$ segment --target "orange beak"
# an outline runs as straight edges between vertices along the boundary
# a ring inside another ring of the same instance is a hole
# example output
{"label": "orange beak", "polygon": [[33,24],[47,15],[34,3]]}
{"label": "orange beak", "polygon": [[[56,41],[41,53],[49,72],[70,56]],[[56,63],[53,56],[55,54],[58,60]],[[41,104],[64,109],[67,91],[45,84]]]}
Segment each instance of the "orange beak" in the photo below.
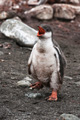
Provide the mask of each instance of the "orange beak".
{"label": "orange beak", "polygon": [[42,27],[38,26],[39,28],[39,30],[37,34],[38,37],[44,35],[45,33],[45,31]]}

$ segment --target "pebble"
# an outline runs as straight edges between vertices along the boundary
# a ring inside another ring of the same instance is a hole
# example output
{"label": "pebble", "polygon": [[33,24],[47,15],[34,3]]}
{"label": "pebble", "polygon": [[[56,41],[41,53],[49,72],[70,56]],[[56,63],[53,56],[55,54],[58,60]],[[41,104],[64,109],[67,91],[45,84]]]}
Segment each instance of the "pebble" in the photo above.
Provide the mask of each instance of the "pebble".
{"label": "pebble", "polygon": [[28,87],[32,84],[30,82],[33,80],[29,77],[25,77],[24,79],[17,82],[17,86],[21,86],[24,87],[28,86]]}
{"label": "pebble", "polygon": [[69,76],[64,76],[65,79],[68,79],[72,80],[73,78]]}
{"label": "pebble", "polygon": [[4,54],[1,50],[0,53],[0,55],[3,55]]}
{"label": "pebble", "polygon": [[13,9],[19,9],[19,5],[15,5],[14,4]]}
{"label": "pebble", "polygon": [[27,96],[29,98],[41,98],[42,96],[42,94],[40,93],[28,93],[24,95]]}
{"label": "pebble", "polygon": [[80,81],[74,83],[78,86],[80,86]]}
{"label": "pebble", "polygon": [[7,12],[4,11],[0,13],[0,18],[1,20],[6,19],[8,15]]}

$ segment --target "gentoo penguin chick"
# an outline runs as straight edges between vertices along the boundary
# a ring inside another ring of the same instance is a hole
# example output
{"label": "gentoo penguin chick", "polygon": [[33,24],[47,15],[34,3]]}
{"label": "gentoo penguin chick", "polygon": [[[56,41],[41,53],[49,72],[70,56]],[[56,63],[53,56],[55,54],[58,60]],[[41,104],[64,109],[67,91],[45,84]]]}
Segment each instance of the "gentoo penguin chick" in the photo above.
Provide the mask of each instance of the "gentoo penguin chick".
{"label": "gentoo penguin chick", "polygon": [[38,41],[34,46],[31,53],[30,57],[28,61],[28,70],[29,74],[31,74],[34,78],[38,80],[40,82],[36,82],[36,83],[31,85],[31,88],[35,88],[39,89],[43,87],[44,86],[48,86],[52,89],[52,93],[49,97],[48,100],[55,100],[55,102],[58,98],[57,97],[57,93],[61,86],[63,82],[64,70],[66,64],[66,60],[65,62],[64,56],[59,46],[53,39],[53,32],[50,26],[48,25],[41,24],[43,25],[39,26],[39,30],[37,34],[37,36],[39,39]]}

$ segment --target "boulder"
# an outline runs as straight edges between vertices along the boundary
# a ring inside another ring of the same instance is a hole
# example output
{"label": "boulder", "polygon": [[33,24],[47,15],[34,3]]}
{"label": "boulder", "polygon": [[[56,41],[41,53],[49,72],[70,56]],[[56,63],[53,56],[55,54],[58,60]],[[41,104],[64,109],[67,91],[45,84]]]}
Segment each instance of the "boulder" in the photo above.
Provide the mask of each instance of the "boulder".
{"label": "boulder", "polygon": [[[74,83],[78,86],[80,86],[80,81]],[[79,78],[80,80],[80,77]]]}
{"label": "boulder", "polygon": [[1,50],[0,52],[0,56],[4,54]]}
{"label": "boulder", "polygon": [[65,114],[65,113],[61,115],[60,116],[58,119],[59,120],[80,120],[79,118],[72,114]]}
{"label": "boulder", "polygon": [[63,19],[71,20],[75,18],[77,14],[80,14],[80,6],[76,6],[67,4],[55,4],[53,5],[54,13],[54,17],[58,18]]}
{"label": "boulder", "polygon": [[25,24],[18,18],[14,18],[12,19],[8,19],[3,22],[0,27],[0,29],[1,33],[2,33],[6,36],[15,40],[19,45],[24,46],[28,46],[32,47],[38,39],[37,35],[37,31]]}
{"label": "boulder", "polygon": [[53,8],[49,5],[41,5],[36,7],[35,7],[28,11],[25,11],[25,14],[28,15],[29,14],[34,17],[41,20],[49,20],[53,18]]}

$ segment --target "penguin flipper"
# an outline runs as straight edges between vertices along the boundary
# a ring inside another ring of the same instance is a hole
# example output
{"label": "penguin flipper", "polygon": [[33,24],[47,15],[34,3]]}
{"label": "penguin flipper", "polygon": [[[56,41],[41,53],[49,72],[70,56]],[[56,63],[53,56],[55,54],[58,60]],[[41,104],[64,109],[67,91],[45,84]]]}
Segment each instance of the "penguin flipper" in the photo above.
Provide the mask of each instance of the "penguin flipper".
{"label": "penguin flipper", "polygon": [[31,74],[31,70],[32,58],[32,52],[31,54],[28,61],[28,73]]}

